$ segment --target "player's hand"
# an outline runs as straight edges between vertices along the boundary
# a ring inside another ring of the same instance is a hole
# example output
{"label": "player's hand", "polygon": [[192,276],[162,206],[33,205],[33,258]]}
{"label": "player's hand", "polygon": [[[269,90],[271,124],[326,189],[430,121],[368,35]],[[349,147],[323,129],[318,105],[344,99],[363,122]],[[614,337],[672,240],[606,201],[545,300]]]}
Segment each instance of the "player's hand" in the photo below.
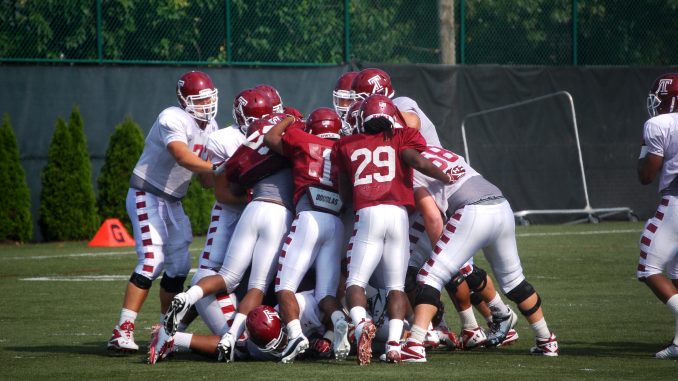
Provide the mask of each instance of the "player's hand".
{"label": "player's hand", "polygon": [[226,161],[223,161],[223,162],[216,164],[212,164],[212,172],[216,175],[218,175],[224,172],[226,165]]}

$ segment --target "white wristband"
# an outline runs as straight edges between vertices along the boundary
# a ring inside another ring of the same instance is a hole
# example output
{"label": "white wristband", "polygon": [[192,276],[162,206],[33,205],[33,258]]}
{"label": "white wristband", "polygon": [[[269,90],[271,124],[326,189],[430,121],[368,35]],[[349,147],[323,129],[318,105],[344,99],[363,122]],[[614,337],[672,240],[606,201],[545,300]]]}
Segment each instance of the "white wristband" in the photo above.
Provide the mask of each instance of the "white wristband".
{"label": "white wristband", "polygon": [[639,160],[642,159],[644,159],[647,155],[648,151],[648,147],[646,145],[642,145],[641,148],[640,154],[639,156]]}

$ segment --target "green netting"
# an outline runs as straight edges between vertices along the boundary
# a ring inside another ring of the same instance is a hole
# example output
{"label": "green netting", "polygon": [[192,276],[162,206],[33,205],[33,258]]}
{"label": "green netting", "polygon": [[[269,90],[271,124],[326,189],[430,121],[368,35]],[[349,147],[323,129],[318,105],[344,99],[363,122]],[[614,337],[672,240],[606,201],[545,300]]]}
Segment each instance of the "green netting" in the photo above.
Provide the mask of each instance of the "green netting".
{"label": "green netting", "polygon": [[177,64],[250,65],[333,65],[356,61],[379,63],[452,63],[475,64],[579,65],[668,65],[678,63],[678,50],[671,46],[678,36],[678,0],[419,0],[88,0],[0,0],[0,61]]}

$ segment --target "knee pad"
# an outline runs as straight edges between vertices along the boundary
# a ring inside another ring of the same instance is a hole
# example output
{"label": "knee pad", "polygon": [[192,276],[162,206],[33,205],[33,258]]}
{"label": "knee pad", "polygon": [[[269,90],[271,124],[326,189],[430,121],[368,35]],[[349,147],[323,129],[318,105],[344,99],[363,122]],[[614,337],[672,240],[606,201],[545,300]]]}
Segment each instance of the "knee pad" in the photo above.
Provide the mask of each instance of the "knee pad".
{"label": "knee pad", "polygon": [[169,277],[165,272],[161,280],[160,286],[168,292],[173,293],[179,293],[183,291],[183,285],[187,277]]}
{"label": "knee pad", "polygon": [[480,293],[476,292],[472,292],[470,296],[470,300],[472,305],[476,306],[483,302],[482,296]]}
{"label": "knee pad", "polygon": [[487,281],[487,273],[482,269],[473,264],[473,270],[466,278],[468,284],[470,289],[475,293],[479,293],[486,287]]}
{"label": "knee pad", "polygon": [[415,267],[411,267],[411,266],[407,268],[407,269],[405,281],[405,293],[409,293],[415,290],[417,286],[416,277],[417,279],[418,269]]}
{"label": "knee pad", "polygon": [[440,301],[440,291],[428,285],[423,285],[419,287],[415,300],[415,305],[426,304],[437,306]]}
{"label": "knee pad", "polygon": [[432,323],[433,327],[435,327],[439,325],[444,317],[445,312],[444,305],[441,300],[438,300],[436,313],[432,319],[431,323]]}
{"label": "knee pad", "polygon": [[523,315],[527,317],[535,313],[540,307],[542,302],[540,297],[537,293],[537,298],[538,298],[534,306],[530,308],[526,309],[521,309],[523,308],[518,307],[520,311]]}
{"label": "knee pad", "polygon": [[146,277],[135,272],[131,274],[129,281],[137,287],[141,289],[147,290],[151,288],[152,284],[152,280]]}
{"label": "knee pad", "polygon": [[536,292],[531,284],[525,280],[524,280],[506,294],[509,300],[510,300],[517,304],[521,303],[532,295],[536,293]]}
{"label": "knee pad", "polygon": [[454,275],[450,281],[445,285],[445,289],[452,295],[456,294],[457,289],[460,284],[465,280],[464,276],[459,272],[458,273]]}

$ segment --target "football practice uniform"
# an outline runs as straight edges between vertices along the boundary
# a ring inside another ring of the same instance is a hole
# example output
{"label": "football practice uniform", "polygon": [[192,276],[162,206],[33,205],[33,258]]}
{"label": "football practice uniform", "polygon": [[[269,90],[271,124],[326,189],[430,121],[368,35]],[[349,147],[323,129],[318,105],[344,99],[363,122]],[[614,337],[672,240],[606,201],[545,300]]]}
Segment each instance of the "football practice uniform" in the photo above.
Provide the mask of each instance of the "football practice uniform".
{"label": "football practice uniform", "polygon": [[393,99],[394,105],[402,112],[411,112],[416,114],[420,120],[420,127],[419,131],[428,145],[431,146],[441,146],[441,144],[437,132],[433,123],[419,107],[416,101],[408,97],[398,97]]}

